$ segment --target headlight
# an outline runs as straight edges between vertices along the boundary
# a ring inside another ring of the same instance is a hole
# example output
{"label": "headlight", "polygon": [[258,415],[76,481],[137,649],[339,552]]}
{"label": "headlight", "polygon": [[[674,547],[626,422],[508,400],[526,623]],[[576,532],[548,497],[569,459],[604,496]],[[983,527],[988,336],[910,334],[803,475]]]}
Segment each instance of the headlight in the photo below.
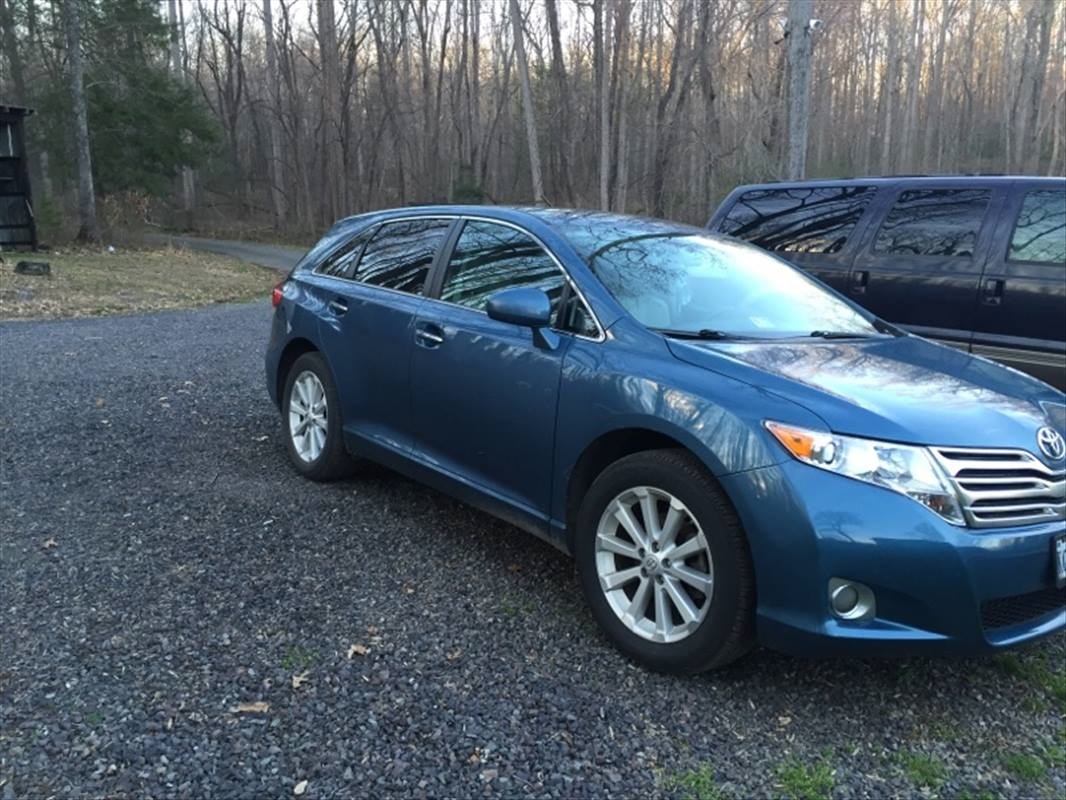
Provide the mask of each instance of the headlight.
{"label": "headlight", "polygon": [[965,522],[957,497],[946,476],[925,448],[816,431],[767,420],[765,427],[796,459],[813,466],[901,493],[924,505],[952,524],[963,526]]}

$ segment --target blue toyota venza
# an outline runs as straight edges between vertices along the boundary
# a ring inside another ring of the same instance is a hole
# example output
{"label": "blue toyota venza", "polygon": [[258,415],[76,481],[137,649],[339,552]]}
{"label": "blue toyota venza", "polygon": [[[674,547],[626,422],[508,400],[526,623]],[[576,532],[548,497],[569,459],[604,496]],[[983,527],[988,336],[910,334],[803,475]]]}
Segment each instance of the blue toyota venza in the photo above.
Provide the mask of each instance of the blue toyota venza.
{"label": "blue toyota venza", "polygon": [[349,475],[357,457],[377,461],[489,511],[574,555],[583,591],[599,624],[623,652],[658,670],[695,671],[727,664],[758,643],[798,654],[973,654],[1008,647],[1066,627],[1066,396],[1012,369],[903,333],[764,251],[681,224],[598,212],[439,205],[353,216],[336,224],[278,287],[266,365],[268,390],[281,409],[287,448],[297,470],[311,480]]}

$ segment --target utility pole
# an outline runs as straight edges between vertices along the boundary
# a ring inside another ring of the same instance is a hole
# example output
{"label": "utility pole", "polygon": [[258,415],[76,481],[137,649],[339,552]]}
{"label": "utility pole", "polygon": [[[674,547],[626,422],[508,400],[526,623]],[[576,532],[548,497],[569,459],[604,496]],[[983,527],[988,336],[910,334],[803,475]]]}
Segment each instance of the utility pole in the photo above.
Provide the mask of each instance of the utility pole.
{"label": "utility pole", "polygon": [[796,180],[805,178],[808,134],[810,87],[810,69],[813,45],[812,38],[812,0],[790,0],[787,32],[788,38],[788,61],[790,73],[788,99],[787,179]]}

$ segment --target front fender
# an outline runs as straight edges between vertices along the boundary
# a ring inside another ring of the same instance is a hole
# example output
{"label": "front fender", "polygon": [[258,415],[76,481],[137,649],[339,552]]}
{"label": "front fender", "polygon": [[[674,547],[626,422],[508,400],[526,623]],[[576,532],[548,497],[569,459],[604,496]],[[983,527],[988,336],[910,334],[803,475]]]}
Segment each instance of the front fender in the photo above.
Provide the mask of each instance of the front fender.
{"label": "front fender", "polygon": [[627,347],[625,341],[611,338],[602,343],[575,340],[563,363],[556,436],[555,479],[552,496],[552,518],[565,520],[567,484],[582,453],[596,440],[613,431],[628,429],[650,431],[674,440],[692,452],[717,477],[778,464],[788,457],[762,426],[765,419],[777,419],[811,427],[824,427],[824,422],[803,407],[757,387],[677,360],[661,341],[642,339],[640,348]]}

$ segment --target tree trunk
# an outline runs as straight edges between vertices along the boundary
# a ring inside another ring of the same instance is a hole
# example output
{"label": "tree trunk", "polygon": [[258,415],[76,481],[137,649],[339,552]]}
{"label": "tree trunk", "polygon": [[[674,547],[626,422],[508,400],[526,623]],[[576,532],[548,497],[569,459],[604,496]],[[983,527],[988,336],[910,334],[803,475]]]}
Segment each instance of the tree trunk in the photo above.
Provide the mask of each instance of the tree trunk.
{"label": "tree trunk", "polygon": [[77,241],[98,242],[101,238],[96,212],[84,79],[84,68],[80,37],[81,18],[79,5],[82,0],[63,0],[62,6],[70,73],[70,88],[74,118],[74,138],[77,169],[79,227]]}
{"label": "tree trunk", "polygon": [[524,30],[518,0],[510,0],[510,13],[514,38],[514,43],[523,101],[523,107],[529,154],[531,178],[534,203],[539,205],[545,203],[541,171],[535,111],[524,39]]}
{"label": "tree trunk", "polygon": [[266,77],[268,102],[267,113],[268,165],[267,178],[269,183],[274,230],[278,230],[282,227],[286,212],[285,205],[285,197],[282,188],[280,171],[281,163],[281,144],[278,129],[278,116],[280,112],[280,94],[277,65],[276,43],[271,4],[273,0],[262,0],[262,16],[266,48]]}
{"label": "tree trunk", "polygon": [[896,0],[889,0],[888,5],[889,13],[887,35],[888,40],[887,61],[885,69],[885,80],[881,100],[883,105],[882,144],[880,163],[880,172],[884,175],[890,174],[894,163],[891,146],[895,111],[899,101],[898,50]]}
{"label": "tree trunk", "polygon": [[346,213],[343,194],[345,181],[344,170],[340,153],[339,120],[337,109],[339,97],[339,65],[336,28],[333,0],[317,0],[317,10],[319,51],[322,74],[322,116],[323,180],[326,204],[324,211],[327,222],[331,222]]}
{"label": "tree trunk", "polygon": [[792,0],[789,5],[788,32],[789,45],[788,60],[790,71],[788,101],[788,151],[786,177],[793,180],[804,179],[806,172],[806,158],[808,135],[810,88],[810,73],[812,53],[812,40],[810,27],[812,0]]}
{"label": "tree trunk", "polygon": [[570,141],[570,104],[566,73],[560,36],[557,5],[557,0],[545,0],[551,48],[551,72],[555,83],[559,106],[555,114],[557,138],[553,149],[558,160],[562,191],[569,205],[574,205],[574,193],[567,148]]}
{"label": "tree trunk", "polygon": [[924,16],[924,0],[914,0],[912,28],[909,40],[910,51],[907,81],[906,114],[903,126],[902,146],[903,162],[910,171],[916,171],[920,165],[919,155],[916,151],[918,141],[917,120],[918,94],[920,83],[923,58]]}

